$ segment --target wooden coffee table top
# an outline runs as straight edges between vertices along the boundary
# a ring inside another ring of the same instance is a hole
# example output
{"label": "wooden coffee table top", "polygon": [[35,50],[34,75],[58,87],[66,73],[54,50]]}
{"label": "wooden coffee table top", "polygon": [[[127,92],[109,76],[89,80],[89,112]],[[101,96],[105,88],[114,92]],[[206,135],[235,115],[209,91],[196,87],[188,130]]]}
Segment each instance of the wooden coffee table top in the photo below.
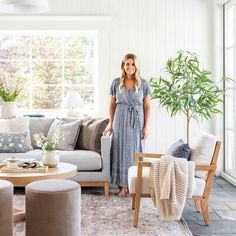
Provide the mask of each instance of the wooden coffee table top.
{"label": "wooden coffee table top", "polygon": [[13,183],[14,186],[25,186],[30,183],[34,181],[46,179],[64,179],[72,177],[76,175],[77,171],[77,166],[72,164],[60,162],[56,168],[49,168],[47,172],[43,173],[1,173],[0,171],[0,179],[7,180]]}

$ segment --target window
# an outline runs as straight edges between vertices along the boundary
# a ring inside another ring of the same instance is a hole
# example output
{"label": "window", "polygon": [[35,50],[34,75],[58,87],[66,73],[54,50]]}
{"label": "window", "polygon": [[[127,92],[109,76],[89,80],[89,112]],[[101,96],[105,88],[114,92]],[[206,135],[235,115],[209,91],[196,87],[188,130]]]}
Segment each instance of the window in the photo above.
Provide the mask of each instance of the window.
{"label": "window", "polygon": [[93,113],[96,90],[97,70],[97,36],[95,31],[72,31],[74,32],[66,31],[54,32],[44,31],[37,32],[22,32],[15,34],[8,32],[0,35],[0,83],[4,83],[9,88],[17,86],[24,88],[18,100],[18,106],[24,110],[49,110],[60,109],[62,98],[70,91],[78,91],[84,101],[86,109],[85,113]]}
{"label": "window", "polygon": [[229,77],[229,78],[233,79],[234,83],[230,81],[225,81],[225,94],[226,92],[225,99],[225,172],[236,179],[236,105],[235,107],[236,101],[236,83],[235,85],[236,77],[236,0],[232,0],[224,5],[224,56],[225,60],[224,67],[225,76]]}

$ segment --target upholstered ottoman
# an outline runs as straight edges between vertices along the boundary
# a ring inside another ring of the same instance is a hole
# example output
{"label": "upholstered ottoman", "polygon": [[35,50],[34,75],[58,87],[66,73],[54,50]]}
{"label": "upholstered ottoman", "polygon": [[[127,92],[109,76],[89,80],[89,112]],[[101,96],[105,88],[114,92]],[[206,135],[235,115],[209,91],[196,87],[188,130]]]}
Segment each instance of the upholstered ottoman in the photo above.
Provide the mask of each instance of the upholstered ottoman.
{"label": "upholstered ottoman", "polygon": [[80,225],[81,225],[80,209],[81,201],[81,189],[79,184],[70,180],[53,179],[49,180],[41,180],[33,182],[27,185],[25,190],[26,200],[26,236],[79,236],[81,231]]}
{"label": "upholstered ottoman", "polygon": [[11,182],[3,180],[0,180],[0,235],[3,236],[12,236],[13,234],[13,185]]}

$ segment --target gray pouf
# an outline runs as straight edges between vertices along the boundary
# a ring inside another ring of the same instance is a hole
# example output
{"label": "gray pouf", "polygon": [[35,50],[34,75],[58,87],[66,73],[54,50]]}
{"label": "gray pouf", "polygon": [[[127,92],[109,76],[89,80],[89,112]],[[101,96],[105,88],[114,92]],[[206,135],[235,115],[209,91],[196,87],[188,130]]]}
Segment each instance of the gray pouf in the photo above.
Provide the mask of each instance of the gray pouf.
{"label": "gray pouf", "polygon": [[3,180],[0,180],[0,235],[3,236],[12,236],[13,234],[13,185],[11,182]]}
{"label": "gray pouf", "polygon": [[51,180],[41,180],[33,182],[27,185],[25,189],[26,201],[26,236],[79,236],[81,232],[81,217],[80,213],[81,197],[81,189],[79,184],[75,182],[70,180],[53,179]]}

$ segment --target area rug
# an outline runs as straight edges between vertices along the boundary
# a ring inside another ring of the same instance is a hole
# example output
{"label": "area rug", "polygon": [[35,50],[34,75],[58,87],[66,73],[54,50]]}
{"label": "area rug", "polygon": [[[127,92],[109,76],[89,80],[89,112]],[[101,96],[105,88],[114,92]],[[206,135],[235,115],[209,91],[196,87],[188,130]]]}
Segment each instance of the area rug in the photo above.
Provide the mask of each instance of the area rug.
{"label": "area rug", "polygon": [[[130,235],[131,236],[137,236],[141,235],[150,236],[192,236],[192,234],[184,220],[176,221],[162,221],[158,219],[158,214],[150,198],[142,198],[141,201],[139,223],[137,228],[133,228],[133,213],[131,207],[131,197],[126,197],[122,198],[113,193],[107,198],[103,196],[101,192],[97,192],[86,189],[82,191],[81,200],[81,236],[111,236],[115,235],[124,236]],[[14,200],[14,205],[19,207],[24,208],[25,204],[25,199],[23,190],[15,191]],[[14,224],[14,236],[25,236],[25,221],[20,221]]]}

